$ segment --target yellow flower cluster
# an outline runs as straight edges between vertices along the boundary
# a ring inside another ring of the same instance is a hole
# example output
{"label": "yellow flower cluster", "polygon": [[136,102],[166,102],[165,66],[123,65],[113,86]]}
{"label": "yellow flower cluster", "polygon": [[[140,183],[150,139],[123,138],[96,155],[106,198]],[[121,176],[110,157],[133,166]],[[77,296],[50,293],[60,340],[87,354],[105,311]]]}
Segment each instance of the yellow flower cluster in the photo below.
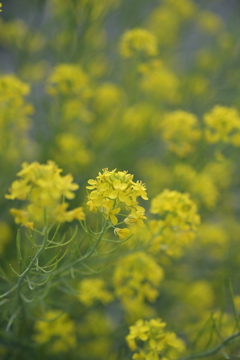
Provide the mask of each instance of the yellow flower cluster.
{"label": "yellow flower cluster", "polygon": [[139,28],[135,28],[137,29],[130,30],[124,33],[121,39],[120,48],[121,55],[125,58],[129,58],[138,55],[143,54],[147,56],[153,56],[157,55],[157,41],[156,37],[152,33],[147,30]]}
{"label": "yellow flower cluster", "polygon": [[163,250],[172,255],[181,256],[181,250],[188,242],[193,240],[196,236],[196,232],[197,228],[200,223],[200,218],[197,212],[197,208],[190,198],[188,194],[185,194],[174,191],[165,190],[153,199],[151,205],[151,213],[158,214],[163,218],[160,220],[152,220],[151,225],[152,231],[157,235],[154,239],[152,246],[159,250]]}
{"label": "yellow flower cluster", "polygon": [[198,127],[198,120],[196,116],[190,113],[183,111],[179,110],[171,113],[166,114],[161,124],[161,128],[162,138],[168,143],[169,149],[180,157],[184,157],[190,153],[194,150],[194,144],[200,139],[201,133]]}
{"label": "yellow flower cluster", "polygon": [[35,325],[35,329],[34,340],[38,343],[46,343],[50,341],[49,349],[51,353],[56,353],[67,352],[77,346],[76,337],[76,331],[74,323],[68,316],[67,314],[63,314],[59,311],[47,311],[42,321],[36,321]]}
{"label": "yellow flower cluster", "polygon": [[61,64],[56,66],[51,74],[48,79],[47,92],[51,95],[55,95],[59,94],[66,95],[71,95],[82,94],[86,91],[86,87],[88,84],[88,77],[85,73],[80,66],[72,64]]}
{"label": "yellow flower cluster", "polygon": [[163,270],[156,262],[152,256],[142,251],[139,251],[125,256],[116,266],[113,276],[113,282],[116,294],[122,303],[129,316],[135,320],[139,315],[146,316],[148,309],[145,302],[154,302],[159,294],[158,287],[163,278],[164,274]]}
{"label": "yellow flower cluster", "polygon": [[196,11],[196,6],[194,2],[190,0],[180,0],[182,1],[174,0],[163,0],[160,5],[153,10],[148,19],[148,28],[156,34],[160,46],[170,46],[175,43],[179,37],[180,33],[181,26],[186,20],[190,19],[195,15]]}
{"label": "yellow flower cluster", "polygon": [[[87,312],[85,316],[83,322],[82,320],[77,329],[78,334],[80,335],[80,339],[84,339],[84,341],[81,341],[79,351],[87,359],[95,358],[99,360],[106,360],[106,354],[112,353],[112,340],[111,335],[115,328],[115,325],[112,319],[104,312],[99,312],[95,310]],[[115,360],[115,356],[113,359],[111,356],[111,360]]]}
{"label": "yellow flower cluster", "polygon": [[180,230],[196,230],[200,222],[200,218],[197,212],[197,208],[195,204],[191,200],[188,194],[183,194],[176,191],[170,191],[166,189],[160,194],[153,199],[151,205],[151,213],[160,215],[165,216],[165,220],[161,220],[162,226],[170,228],[174,227]]}
{"label": "yellow flower cluster", "polygon": [[69,159],[71,159],[71,168],[77,172],[80,166],[88,165],[92,158],[92,154],[87,148],[82,138],[75,134],[70,132],[65,132],[57,135],[55,141],[56,145],[56,149],[53,153],[54,158],[56,162],[60,163],[65,167],[69,167]]}
{"label": "yellow flower cluster", "polygon": [[15,199],[24,200],[28,202],[27,207],[23,210],[12,208],[10,211],[13,216],[17,224],[21,224],[28,227],[33,228],[35,222],[42,223],[44,218],[44,208],[47,215],[51,220],[54,220],[60,222],[70,222],[75,219],[82,220],[86,219],[81,206],[70,211],[66,211],[69,205],[64,199],[73,199],[75,195],[73,191],[77,190],[79,186],[72,182],[74,178],[69,174],[61,177],[61,171],[54,162],[50,161],[49,160],[46,165],[39,164],[37,161],[30,164],[26,163],[22,163],[22,170],[17,174],[20,178],[12,183],[9,190],[10,194],[4,196],[8,199],[14,200]]}
{"label": "yellow flower cluster", "polygon": [[95,110],[99,113],[104,113],[108,112],[112,109],[118,108],[122,102],[123,96],[123,92],[121,88],[116,85],[109,82],[105,82],[107,83],[104,83],[95,90],[94,95],[94,99],[93,106]]}
{"label": "yellow flower cluster", "polygon": [[113,300],[113,296],[110,291],[107,290],[107,282],[100,278],[88,278],[90,279],[85,279],[80,282],[78,288],[79,293],[78,298],[82,303],[88,306],[90,306],[96,301],[100,301],[104,304],[106,304],[112,301]]}
{"label": "yellow flower cluster", "polygon": [[210,112],[205,114],[204,119],[207,127],[205,131],[206,138],[207,142],[212,143],[216,143],[220,141],[233,144],[235,146],[240,146],[240,115],[236,109],[222,106],[215,106]]}
{"label": "yellow flower cluster", "polygon": [[32,29],[30,30],[27,25],[24,21],[19,19],[15,19],[8,21],[3,21],[3,19],[0,19],[0,39],[2,44],[7,47],[13,47],[19,49],[24,49],[29,52],[36,52],[40,50],[44,47],[45,43],[45,39],[42,34],[38,32],[34,33]]}
{"label": "yellow flower cluster", "polygon": [[135,135],[142,135],[146,134],[146,130],[147,130],[149,125],[154,125],[154,121],[155,121],[158,115],[157,111],[153,108],[150,104],[142,102],[143,103],[138,103],[133,106],[127,108],[125,112],[124,113],[122,121],[123,125],[128,132]]}
{"label": "yellow flower cluster", "polygon": [[18,160],[21,155],[27,156],[27,146],[29,142],[28,140],[27,133],[30,122],[28,116],[33,113],[33,108],[31,104],[26,103],[24,97],[29,94],[30,89],[29,85],[21,81],[14,75],[6,75],[0,77],[0,132],[1,136],[0,149],[0,154],[4,154],[4,158],[8,161]]}
{"label": "yellow flower cluster", "polygon": [[[133,175],[127,173],[127,171],[118,171],[114,170],[110,171],[107,169],[103,169],[103,172],[98,175],[95,180],[92,179],[87,182],[91,185],[86,188],[93,191],[89,192],[87,204],[92,212],[99,212],[105,216],[114,226],[118,224],[119,221],[117,215],[121,216],[120,212],[123,205],[130,212],[123,220],[126,225],[133,225],[135,224],[144,228],[145,209],[139,205],[137,199],[140,196],[144,201],[148,199],[145,185],[141,181],[133,182]],[[115,233],[120,236],[120,234],[124,237],[129,236],[130,232],[127,228],[123,229],[116,228]],[[123,236],[125,232],[125,236]]]}
{"label": "yellow flower cluster", "polygon": [[220,32],[224,27],[223,19],[219,16],[213,12],[209,11],[202,11],[199,15],[198,22],[197,20],[199,28],[206,32],[214,35]]}
{"label": "yellow flower cluster", "polygon": [[179,80],[176,75],[159,61],[155,60],[147,64],[141,65],[139,68],[139,72],[141,73],[142,77],[140,81],[140,87],[143,92],[151,98],[151,102],[153,98],[156,100],[162,100],[166,101],[170,103],[174,103],[178,100],[178,96]]}
{"label": "yellow flower cluster", "polygon": [[135,353],[132,358],[140,360],[156,360],[160,359],[164,360],[168,360],[168,357],[172,358],[185,350],[185,344],[181,339],[177,337],[175,333],[171,332],[167,332],[165,329],[166,323],[162,322],[162,320],[158,318],[147,321],[139,320],[132,326],[130,326],[130,332],[126,338],[128,345],[132,351],[138,350],[139,352]]}

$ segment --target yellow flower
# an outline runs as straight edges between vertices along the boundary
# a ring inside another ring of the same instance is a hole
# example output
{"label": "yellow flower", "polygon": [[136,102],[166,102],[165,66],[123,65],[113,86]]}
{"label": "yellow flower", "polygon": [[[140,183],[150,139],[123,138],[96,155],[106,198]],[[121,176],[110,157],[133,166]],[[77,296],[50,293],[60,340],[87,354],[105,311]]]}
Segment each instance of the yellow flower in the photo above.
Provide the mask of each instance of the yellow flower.
{"label": "yellow flower", "polygon": [[118,222],[118,220],[116,216],[114,215],[119,213],[121,209],[120,207],[114,209],[114,201],[108,199],[104,199],[103,204],[103,208],[104,214],[106,214],[109,218],[113,225],[116,225]]}
{"label": "yellow flower", "polygon": [[[167,360],[167,357],[162,357],[163,351],[165,355],[169,353],[171,354],[180,353],[185,350],[185,346],[182,340],[177,337],[175,333],[165,331],[166,324],[160,319],[152,319],[148,321],[138,320],[134,325],[129,327],[130,333],[127,335],[126,340],[130,349],[134,351],[138,348],[139,353],[134,353],[133,359],[159,360],[159,356],[164,359]],[[140,343],[139,340],[143,341],[144,344]]]}
{"label": "yellow flower", "polygon": [[74,323],[68,316],[67,313],[63,314],[59,311],[47,311],[42,321],[40,320],[36,321],[35,325],[35,329],[34,340],[38,343],[45,343],[49,342],[49,349],[51,353],[57,353],[68,352],[72,349],[76,347],[76,331]]}
{"label": "yellow flower", "polygon": [[168,144],[170,151],[175,152],[179,157],[184,157],[190,153],[193,152],[195,143],[200,139],[201,133],[198,124],[198,120],[195,115],[179,110],[166,114],[161,125],[161,129],[162,137]]}
{"label": "yellow flower", "polygon": [[78,288],[79,293],[78,298],[82,303],[88,306],[90,306],[96,301],[100,301],[104,304],[106,304],[112,301],[114,297],[112,293],[111,292],[107,290],[107,284],[103,279],[97,278],[88,278],[90,279],[85,279],[80,282]]}
{"label": "yellow flower", "polygon": [[121,171],[117,172],[116,169],[111,171],[107,169],[103,169],[103,173],[99,173],[96,179],[92,179],[88,180],[89,186],[86,187],[91,191],[88,196],[88,200],[87,204],[92,212],[98,212],[98,211],[109,218],[113,225],[118,224],[118,218],[116,215],[120,212],[123,204],[127,210],[131,212],[124,220],[126,224],[136,224],[140,226],[144,226],[143,220],[146,219],[145,215],[145,208],[138,206],[137,198],[140,197],[145,200],[148,200],[145,184],[139,181],[135,182],[133,180],[133,175],[127,173],[127,171]]}
{"label": "yellow flower", "polygon": [[64,95],[81,94],[82,96],[88,85],[88,76],[84,72],[80,66],[73,64],[60,64],[54,68],[52,73],[48,79],[47,92],[51,95],[63,94]]}
{"label": "yellow flower", "polygon": [[135,324],[136,325],[130,326],[130,335],[132,339],[134,339],[138,338],[143,341],[145,341],[148,339],[149,335],[149,329],[150,331],[148,324],[142,320],[138,320]]}
{"label": "yellow flower", "polygon": [[122,56],[126,58],[128,58],[132,57],[137,54],[143,53],[145,55],[149,56],[153,56],[157,55],[157,40],[155,36],[150,32],[147,30],[138,28],[136,29],[130,30],[124,33],[121,40],[120,47],[120,51]]}
{"label": "yellow flower", "polygon": [[130,236],[131,234],[130,230],[127,228],[119,229],[121,228],[115,228],[114,233],[119,236],[120,239],[123,240]]}
{"label": "yellow flower", "polygon": [[145,218],[146,220],[146,216],[144,216],[144,212],[133,209],[132,208],[131,212],[125,220],[124,218],[124,222],[129,225],[137,224],[138,226],[142,227],[146,226],[145,225],[143,221]]}
{"label": "yellow flower", "polygon": [[26,226],[33,228],[34,223],[43,223],[44,208],[50,220],[55,220],[61,222],[69,222],[75,219],[84,220],[85,216],[81,207],[69,211],[65,211],[69,205],[68,203],[61,203],[63,198],[72,199],[76,196],[73,191],[77,190],[79,186],[73,182],[73,177],[69,174],[61,177],[61,171],[54,162],[48,160],[48,163],[44,165],[34,162],[32,164],[24,163],[22,165],[22,170],[17,174],[21,179],[13,182],[9,190],[10,194],[5,197],[11,199],[27,200],[28,204],[24,210],[11,209],[11,213],[14,217],[16,223],[20,223]]}
{"label": "yellow flower", "polygon": [[216,143],[222,141],[225,143],[231,143],[235,146],[240,146],[240,141],[238,141],[240,136],[240,115],[236,109],[222,106],[216,106],[209,113],[204,114],[204,121],[206,125],[205,133],[206,141],[210,143]]}

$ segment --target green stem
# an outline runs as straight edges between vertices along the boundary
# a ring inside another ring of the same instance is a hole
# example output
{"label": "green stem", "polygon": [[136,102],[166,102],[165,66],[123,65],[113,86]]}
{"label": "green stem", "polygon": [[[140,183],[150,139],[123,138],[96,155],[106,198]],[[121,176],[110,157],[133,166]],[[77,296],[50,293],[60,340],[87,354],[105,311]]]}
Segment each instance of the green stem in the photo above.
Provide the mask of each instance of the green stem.
{"label": "green stem", "polygon": [[238,337],[240,336],[240,332],[238,332],[234,334],[222,341],[222,343],[209,350],[208,351],[197,354],[195,354],[184,357],[177,359],[178,360],[188,360],[201,358],[208,357],[217,353],[233,340]]}
{"label": "green stem", "polygon": [[91,256],[96,249],[102,239],[103,236],[106,230],[108,223],[108,221],[107,218],[101,232],[98,237],[95,243],[89,251],[82,257],[68,264],[60,269],[59,269],[53,274],[55,275],[59,274],[65,271],[79,263],[85,260]]}

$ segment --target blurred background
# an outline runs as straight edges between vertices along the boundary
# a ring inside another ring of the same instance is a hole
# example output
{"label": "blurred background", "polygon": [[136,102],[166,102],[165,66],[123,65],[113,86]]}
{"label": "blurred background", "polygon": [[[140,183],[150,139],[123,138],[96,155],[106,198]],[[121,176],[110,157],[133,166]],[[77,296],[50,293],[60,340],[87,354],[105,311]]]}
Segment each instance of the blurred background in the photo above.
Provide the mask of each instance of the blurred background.
{"label": "blurred background", "polygon": [[[71,172],[80,187],[80,193],[73,202],[74,206],[85,202],[87,180],[94,178],[102,168],[127,170],[146,183],[150,201],[165,189],[188,193],[197,206],[202,221],[195,241],[183,246],[177,241],[169,253],[162,248],[150,253],[156,263],[164,269],[165,277],[153,302],[146,296],[130,304],[117,291],[110,271],[106,276],[110,290],[116,297],[113,303],[104,307],[101,303],[88,310],[89,318],[73,313],[76,307],[68,311],[79,325],[78,336],[87,339],[87,349],[69,352],[70,359],[131,359],[131,354],[124,341],[129,324],[140,318],[161,317],[192,346],[188,348],[200,350],[217,342],[216,334],[209,337],[213,322],[202,331],[201,339],[196,342],[200,328],[214,311],[223,337],[230,335],[236,326],[233,314],[229,277],[232,282],[236,311],[240,311],[239,265],[240,257],[239,233],[240,191],[240,114],[240,21],[240,4],[238,0],[200,0],[68,0],[3,0],[0,16],[0,243],[1,266],[6,269],[15,254],[15,233],[17,228],[8,212],[11,205],[4,197],[23,162],[54,160],[66,173]],[[101,335],[89,325],[91,321],[105,324],[104,347],[94,340]],[[141,247],[148,235],[143,232],[134,244],[136,252]],[[65,354],[52,355],[46,351],[41,354],[52,359],[61,359]],[[112,317],[113,327],[107,324],[106,316]],[[81,334],[83,325],[87,333]],[[238,344],[234,353],[238,355]],[[144,282],[151,282],[147,277]],[[92,349],[96,346],[96,354]]]}

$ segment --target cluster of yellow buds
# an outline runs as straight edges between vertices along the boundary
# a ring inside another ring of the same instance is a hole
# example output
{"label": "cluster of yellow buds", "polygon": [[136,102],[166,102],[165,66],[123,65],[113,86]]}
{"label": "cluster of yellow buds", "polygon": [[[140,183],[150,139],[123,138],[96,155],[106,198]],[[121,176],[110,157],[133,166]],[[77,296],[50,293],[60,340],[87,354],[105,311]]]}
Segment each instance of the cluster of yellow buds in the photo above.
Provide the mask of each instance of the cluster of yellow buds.
{"label": "cluster of yellow buds", "polygon": [[240,146],[240,115],[236,109],[222,106],[215,106],[210,112],[205,114],[204,120],[207,126],[205,133],[206,138],[207,142],[212,143],[216,143],[220,141],[227,143],[231,143],[235,146]]}
{"label": "cluster of yellow buds", "polygon": [[46,215],[51,221],[66,222],[70,222],[75,219],[82,220],[86,219],[81,206],[70,211],[66,211],[69,205],[67,202],[64,202],[65,199],[73,199],[75,195],[73,191],[77,190],[79,186],[75,183],[73,183],[73,177],[69,174],[62,177],[60,173],[62,172],[53,161],[48,161],[48,163],[43,165],[36,162],[30,164],[26,163],[22,163],[22,170],[17,174],[20,178],[12,183],[9,190],[10,194],[4,196],[7,198],[12,200],[16,199],[28,201],[24,210],[21,210],[13,208],[10,211],[14,218],[16,223],[29,227],[33,229],[35,223],[42,223],[44,218],[44,211],[46,211]]}
{"label": "cluster of yellow buds", "polygon": [[200,222],[200,218],[197,212],[197,208],[194,202],[190,199],[189,194],[172,191],[166,189],[160,194],[153,199],[151,205],[151,213],[165,216],[164,220],[162,220],[164,227],[174,227],[183,230],[196,230],[197,226]]}
{"label": "cluster of yellow buds", "polygon": [[46,90],[50,95],[54,96],[58,94],[67,95],[80,95],[85,91],[88,84],[88,77],[85,73],[80,66],[73,64],[60,64],[54,68],[52,73],[48,79],[48,84]]}
{"label": "cluster of yellow buds", "polygon": [[155,260],[154,257],[148,254],[144,251],[138,251],[127,255],[119,260],[116,265],[113,275],[113,284],[115,288],[115,294],[120,299],[121,303],[129,318],[135,320],[139,318],[139,316],[147,316],[149,311],[148,303],[154,303],[159,295],[159,287],[164,275],[164,271]]}
{"label": "cluster of yellow buds", "polygon": [[185,246],[190,241],[195,240],[197,227],[200,223],[200,217],[197,212],[197,205],[190,199],[189,194],[172,191],[166,189],[152,200],[150,212],[159,215],[163,218],[160,220],[152,220],[151,225],[152,229],[155,234],[158,234],[153,241],[153,248],[163,250],[172,255],[181,256],[181,248]]}
{"label": "cluster of yellow buds", "polygon": [[98,278],[86,278],[81,281],[78,286],[79,293],[78,298],[80,302],[87,306],[91,306],[95,301],[101,301],[102,304],[107,304],[112,301],[113,301],[114,297],[112,293],[107,289],[107,283],[104,279]]}
{"label": "cluster of yellow buds", "polygon": [[55,354],[57,353],[68,352],[77,346],[76,335],[76,330],[74,322],[67,314],[62,312],[58,310],[48,311],[45,314],[43,319],[36,321],[34,328],[35,332],[34,339],[37,343],[42,344],[49,342],[49,349],[50,353]]}
{"label": "cluster of yellow buds", "polygon": [[[103,172],[98,175],[95,180],[92,179],[87,182],[91,185],[86,188],[93,191],[89,192],[87,204],[92,212],[101,212],[114,226],[118,224],[119,221],[117,215],[121,216],[120,212],[123,205],[130,212],[127,216],[122,214],[125,218],[123,222],[128,225],[138,225],[144,228],[145,209],[138,204],[137,198],[140,197],[145,200],[148,199],[145,185],[141,181],[133,182],[133,175],[127,173],[127,171],[121,171],[117,172],[116,169],[111,171],[107,169],[103,169]],[[123,229],[115,228],[115,233],[121,237],[119,238],[125,238],[131,234],[128,228]]]}
{"label": "cluster of yellow buds", "polygon": [[180,157],[185,157],[190,153],[194,151],[194,146],[196,142],[200,139],[201,135],[200,128],[199,130],[198,120],[196,116],[190,113],[183,111],[179,110],[166,114],[161,125],[161,131],[163,140],[167,142],[169,149]]}
{"label": "cluster of yellow buds", "polygon": [[[161,319],[157,318],[158,319],[152,319],[148,321],[139,320],[132,326],[130,326],[130,332],[126,338],[129,348],[134,351],[138,349],[140,352],[133,354],[133,359],[144,360],[158,360],[160,355],[161,360],[168,360],[169,355],[172,358],[185,350],[185,346],[183,341],[177,337],[175,333],[171,332],[166,332],[165,329],[166,324]],[[143,344],[141,349],[140,346],[141,342]],[[137,340],[139,343],[138,345]]]}
{"label": "cluster of yellow buds", "polygon": [[24,157],[29,155],[28,146],[30,142],[27,134],[30,124],[29,116],[34,112],[34,108],[30,103],[26,102],[25,97],[29,94],[30,90],[29,85],[23,82],[14,75],[8,74],[10,75],[4,75],[0,77],[0,131],[1,135],[0,150],[0,155],[2,160],[18,163],[20,157]]}
{"label": "cluster of yellow buds", "polygon": [[121,40],[120,47],[121,55],[125,58],[129,58],[139,54],[142,53],[148,56],[153,56],[157,55],[158,50],[157,49],[157,38],[152,33],[147,30],[139,28],[135,28],[137,29],[130,30],[124,33]]}

